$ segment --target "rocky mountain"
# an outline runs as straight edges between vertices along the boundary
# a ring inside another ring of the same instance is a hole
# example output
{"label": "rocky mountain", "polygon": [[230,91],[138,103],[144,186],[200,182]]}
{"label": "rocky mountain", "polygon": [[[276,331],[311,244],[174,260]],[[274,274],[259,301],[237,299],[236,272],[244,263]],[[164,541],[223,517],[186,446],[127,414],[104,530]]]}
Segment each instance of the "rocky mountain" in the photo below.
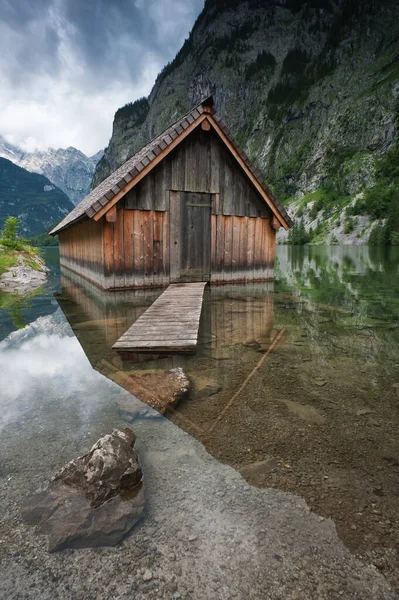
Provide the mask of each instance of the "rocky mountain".
{"label": "rocky mountain", "polygon": [[72,147],[64,149],[58,149],[50,148],[46,151],[37,151],[30,153],[25,152],[13,145],[6,142],[6,140],[0,136],[0,156],[9,160],[31,172],[38,173],[44,175],[56,186],[66,193],[73,203],[76,204],[88,193],[96,164],[101,159],[103,152],[102,150],[91,157],[87,157],[84,153]]}
{"label": "rocky mountain", "polygon": [[0,157],[0,229],[8,216],[17,216],[22,223],[21,234],[26,238],[43,232],[60,220],[73,209],[73,205],[66,194],[50,182],[45,176],[30,172],[16,165],[9,160]]}
{"label": "rocky mountain", "polygon": [[23,157],[24,153],[21,149],[16,146],[9,143],[0,135],[0,158],[4,158],[13,162],[17,165]]}
{"label": "rocky mountain", "polygon": [[286,204],[309,241],[336,243],[394,243],[399,240],[399,214],[395,207],[399,205],[399,173],[393,176],[391,167],[399,156],[398,133],[399,91],[399,0],[206,0],[204,8],[185,43],[174,59],[158,76],[150,96],[125,106],[115,113],[112,138],[94,173],[93,185],[97,184],[152,137],[210,93],[214,96],[217,109],[278,196]]}

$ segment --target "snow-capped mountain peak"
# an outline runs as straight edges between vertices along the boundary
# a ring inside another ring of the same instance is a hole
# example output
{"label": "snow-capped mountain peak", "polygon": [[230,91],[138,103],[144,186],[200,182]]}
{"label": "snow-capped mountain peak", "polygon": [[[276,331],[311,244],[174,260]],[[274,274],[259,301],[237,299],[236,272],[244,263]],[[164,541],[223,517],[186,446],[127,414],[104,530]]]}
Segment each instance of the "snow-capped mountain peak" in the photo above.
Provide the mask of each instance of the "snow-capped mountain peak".
{"label": "snow-capped mountain peak", "polygon": [[38,173],[44,175],[55,185],[65,192],[74,204],[78,204],[82,198],[86,196],[90,190],[90,186],[95,166],[102,156],[103,151],[101,150],[93,156],[89,157],[79,150],[71,146],[65,149],[59,148],[50,148],[46,151],[25,152],[19,148],[9,143],[0,135],[0,157],[7,159],[31,172]]}

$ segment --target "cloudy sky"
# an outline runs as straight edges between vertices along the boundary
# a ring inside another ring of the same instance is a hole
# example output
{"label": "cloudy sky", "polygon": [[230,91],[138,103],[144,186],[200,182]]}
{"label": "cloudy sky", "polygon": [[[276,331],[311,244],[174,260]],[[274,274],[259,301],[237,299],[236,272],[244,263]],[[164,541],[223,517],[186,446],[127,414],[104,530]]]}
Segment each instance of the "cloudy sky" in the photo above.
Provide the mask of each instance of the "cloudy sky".
{"label": "cloudy sky", "polygon": [[0,133],[6,140],[28,150],[74,146],[91,155],[107,144],[111,134],[113,116],[118,107],[149,93],[159,71],[178,51],[203,6],[203,0],[0,0]]}

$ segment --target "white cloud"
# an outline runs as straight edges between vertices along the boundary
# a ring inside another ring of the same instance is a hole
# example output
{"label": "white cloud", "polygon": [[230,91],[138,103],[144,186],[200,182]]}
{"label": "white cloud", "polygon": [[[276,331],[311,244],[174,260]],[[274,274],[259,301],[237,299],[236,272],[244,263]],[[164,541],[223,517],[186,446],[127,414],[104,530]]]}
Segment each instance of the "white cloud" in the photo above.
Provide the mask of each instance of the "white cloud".
{"label": "white cloud", "polygon": [[77,0],[65,3],[60,0],[39,0],[34,12],[28,0],[22,0],[20,19],[16,18],[12,4],[6,2],[0,10],[0,133],[9,141],[27,150],[74,146],[90,155],[106,145],[111,134],[113,115],[119,107],[149,93],[159,71],[177,52],[202,6],[202,0],[181,1],[165,0],[86,0],[83,4]]}
{"label": "white cloud", "polygon": [[[70,81],[55,80],[47,76],[37,79],[31,87],[29,97],[16,95],[2,91],[0,96],[1,132],[7,140],[30,152],[36,149],[46,149],[50,146],[55,147],[75,146],[90,156],[106,145],[111,134],[113,115],[119,107],[137,98],[148,94],[158,71],[157,64],[149,64],[146,72],[139,83],[126,85],[122,82],[114,82],[110,88],[102,90],[82,91]],[[4,86],[0,78],[0,87]]]}

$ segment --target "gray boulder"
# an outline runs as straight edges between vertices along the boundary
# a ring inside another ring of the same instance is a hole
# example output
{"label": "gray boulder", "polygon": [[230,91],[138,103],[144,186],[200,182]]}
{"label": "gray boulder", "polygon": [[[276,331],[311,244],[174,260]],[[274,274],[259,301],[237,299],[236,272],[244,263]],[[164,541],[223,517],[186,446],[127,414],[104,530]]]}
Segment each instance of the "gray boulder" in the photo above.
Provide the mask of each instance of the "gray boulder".
{"label": "gray boulder", "polygon": [[87,454],[72,460],[53,477],[47,489],[36,494],[26,502],[23,508],[23,516],[26,522],[37,526],[39,531],[49,535],[49,552],[70,548],[79,548],[116,545],[139,519],[144,509],[144,488],[142,480],[142,474],[137,455],[133,449],[136,437],[131,429],[127,428],[122,430],[116,429],[98,440]]}

